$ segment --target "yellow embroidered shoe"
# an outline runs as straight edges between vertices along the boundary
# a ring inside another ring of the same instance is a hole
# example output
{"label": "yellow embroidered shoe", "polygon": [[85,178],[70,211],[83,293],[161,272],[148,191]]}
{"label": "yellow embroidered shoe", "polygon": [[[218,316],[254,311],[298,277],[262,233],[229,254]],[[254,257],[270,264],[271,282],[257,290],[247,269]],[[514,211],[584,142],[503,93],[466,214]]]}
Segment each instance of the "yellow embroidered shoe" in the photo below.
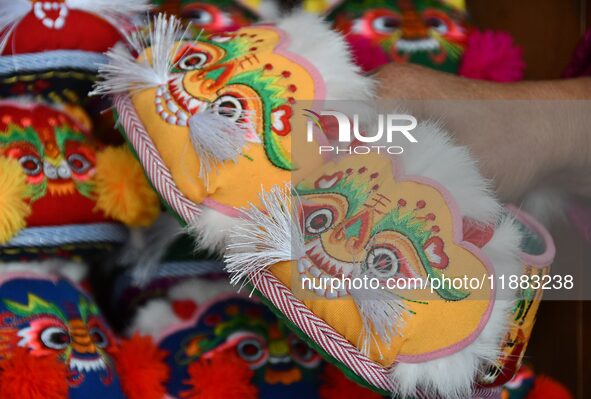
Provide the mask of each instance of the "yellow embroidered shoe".
{"label": "yellow embroidered shoe", "polygon": [[[363,155],[347,155],[326,159],[319,154],[319,146],[329,144],[334,132],[329,127],[307,144],[308,119],[301,111],[308,103],[329,100],[361,100],[372,107],[373,81],[360,75],[347,54],[343,39],[312,16],[295,15],[273,26],[261,25],[192,40],[184,39],[177,21],[157,16],[149,43],[132,39],[133,54],[123,46],[111,52],[95,94],[115,94],[120,123],[153,184],[169,207],[197,233],[201,246],[223,252],[232,283],[251,286],[288,325],[322,355],[356,381],[385,394],[416,397],[466,398],[471,396],[492,397],[500,392],[494,370],[505,369],[503,353],[508,346],[518,290],[495,286],[498,277],[524,274],[519,248],[523,235],[511,216],[506,217],[466,148],[454,146],[446,133],[437,125],[421,122],[411,131],[417,142],[404,142],[401,156],[373,152]],[[358,110],[360,122],[367,123],[365,111]],[[311,116],[323,113],[309,106]]]}
{"label": "yellow embroidered shoe", "polygon": [[294,179],[293,188],[278,187],[261,194],[262,205],[244,209],[246,224],[240,224],[230,234],[225,258],[232,282],[241,286],[246,284],[260,294],[316,349],[358,381],[382,392],[412,397],[478,398],[493,397],[518,368],[527,344],[542,291],[516,287],[500,282],[546,274],[553,257],[553,244],[548,234],[529,217],[502,212],[466,149],[453,146],[444,132],[434,124],[420,123],[413,133],[418,141],[395,158],[383,154],[351,155],[335,158],[302,178]]}
{"label": "yellow embroidered shoe", "polygon": [[[114,94],[120,123],[154,186],[172,210],[201,235],[201,245],[207,248],[222,248],[226,228],[236,223],[241,208],[252,202],[257,203],[260,190],[288,183],[295,169],[312,168],[320,162],[320,156],[310,156],[299,162],[292,155],[292,140],[303,140],[304,136],[294,134],[302,131],[307,121],[304,115],[296,110],[312,101],[357,99],[368,100],[374,82],[360,76],[350,60],[343,40],[313,16],[297,15],[280,22],[277,26],[263,25],[243,28],[235,32],[188,39],[176,19],[160,15],[155,18],[152,31],[148,39],[130,38],[133,52],[122,46],[108,53],[111,62],[101,68],[102,81],[97,84],[94,94]],[[323,46],[303,45],[318,37],[323,37]],[[301,32],[301,26],[308,26],[305,32]],[[307,145],[317,148],[316,142]]]}

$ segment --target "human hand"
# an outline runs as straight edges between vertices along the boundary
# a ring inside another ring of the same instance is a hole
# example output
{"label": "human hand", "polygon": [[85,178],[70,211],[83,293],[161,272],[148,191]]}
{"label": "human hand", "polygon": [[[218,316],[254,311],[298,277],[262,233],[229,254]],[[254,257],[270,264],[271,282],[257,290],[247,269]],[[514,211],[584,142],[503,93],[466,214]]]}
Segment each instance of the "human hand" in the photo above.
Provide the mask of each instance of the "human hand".
{"label": "human hand", "polygon": [[458,144],[466,145],[478,160],[482,173],[493,181],[502,200],[518,201],[528,192],[542,185],[558,186],[571,193],[591,198],[591,101],[583,101],[591,98],[591,79],[585,78],[556,81],[523,82],[508,84],[471,80],[412,65],[391,64],[378,71],[375,76],[380,82],[379,97],[382,102],[396,100],[396,104],[421,119],[439,120],[455,138]]}

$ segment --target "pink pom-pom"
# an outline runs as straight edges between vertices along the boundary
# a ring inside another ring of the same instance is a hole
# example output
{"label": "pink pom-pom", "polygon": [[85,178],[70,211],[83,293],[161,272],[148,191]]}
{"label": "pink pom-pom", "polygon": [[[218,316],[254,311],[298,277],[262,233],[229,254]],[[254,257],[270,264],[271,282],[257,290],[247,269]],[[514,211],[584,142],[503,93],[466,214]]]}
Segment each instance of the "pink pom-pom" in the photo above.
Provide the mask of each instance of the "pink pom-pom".
{"label": "pink pom-pom", "polygon": [[370,72],[390,62],[388,56],[380,46],[374,43],[369,39],[360,35],[351,34],[346,36],[346,39],[350,47],[354,62],[366,73]]}
{"label": "pink pom-pom", "polygon": [[515,44],[512,38],[509,34],[502,32],[487,31],[483,32],[475,31],[469,36],[466,49],[464,53],[460,67],[459,74],[465,77],[477,79],[501,82],[508,82],[522,80],[525,67],[521,48]]}

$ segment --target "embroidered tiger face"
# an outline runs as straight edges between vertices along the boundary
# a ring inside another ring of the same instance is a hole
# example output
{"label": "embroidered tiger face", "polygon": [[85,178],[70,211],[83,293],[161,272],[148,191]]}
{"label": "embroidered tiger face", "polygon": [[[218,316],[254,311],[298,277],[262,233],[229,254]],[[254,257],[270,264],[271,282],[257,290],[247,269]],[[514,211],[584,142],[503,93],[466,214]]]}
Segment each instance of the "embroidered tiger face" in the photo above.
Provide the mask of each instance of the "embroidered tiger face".
{"label": "embroidered tiger face", "polygon": [[[393,174],[389,158],[376,155],[346,157],[339,162],[331,162],[296,185],[295,190],[301,200],[302,226],[307,257],[298,263],[300,278],[358,278],[366,276],[379,281],[385,287],[388,280],[439,279],[441,275],[452,276],[457,274],[462,275],[460,262],[453,260],[465,257],[465,261],[473,265],[474,270],[466,270],[471,276],[475,269],[487,274],[480,259],[456,245],[453,231],[454,225],[450,218],[450,212],[441,194],[428,185],[413,181],[401,180]],[[434,290],[436,297],[448,301],[462,300],[470,295],[469,290],[440,287]],[[336,291],[326,290],[315,290],[316,295],[332,298],[350,296],[349,287],[345,286]]]}
{"label": "embroidered tiger face", "polygon": [[[91,139],[86,127],[64,112],[41,104],[27,106],[10,102],[2,102],[0,108],[0,155],[12,158],[18,161],[26,175],[29,186],[29,198],[33,211],[28,223],[32,226],[39,225],[62,224],[71,222],[98,221],[105,217],[101,214],[93,211],[95,204],[93,196],[97,144]],[[69,212],[56,211],[67,208]]]}
{"label": "embroidered tiger face", "polygon": [[[170,78],[167,83],[132,94],[132,102],[149,135],[170,171],[177,187],[193,202],[212,206],[219,210],[238,208],[257,201],[261,186],[268,187],[289,182],[291,170],[295,168],[291,153],[291,143],[297,115],[292,109],[299,100],[318,98],[320,88],[306,64],[296,62],[284,51],[282,33],[271,27],[242,28],[234,33],[215,34],[195,41],[177,42],[174,46]],[[150,59],[152,49],[148,48],[137,60]]]}
{"label": "embroidered tiger face", "polygon": [[86,389],[106,394],[112,393],[116,397],[120,397],[118,381],[112,359],[109,354],[115,347],[114,337],[104,321],[98,309],[91,299],[67,281],[62,279],[57,280],[26,278],[15,278],[0,285],[0,334],[1,338],[0,355],[6,357],[15,346],[28,348],[33,356],[44,356],[57,353],[60,359],[68,366],[71,397],[76,397],[79,392],[83,396]]}
{"label": "embroidered tiger face", "polygon": [[463,52],[466,40],[466,32],[463,13],[439,0],[395,0],[391,1],[379,0],[346,1],[334,9],[327,18],[332,21],[336,29],[350,35],[361,36],[380,46],[387,55],[395,62],[411,62],[450,72],[456,72],[459,66],[460,57]]}
{"label": "embroidered tiger face", "polygon": [[[486,318],[493,302],[493,291],[486,283],[481,286],[453,285],[444,281],[483,280],[492,275],[489,262],[476,245],[463,241],[463,218],[457,211],[452,198],[436,183],[426,178],[404,175],[390,158],[382,153],[339,157],[326,163],[293,186],[297,195],[298,221],[301,227],[303,247],[297,246],[290,263],[281,262],[271,266],[270,272],[293,292],[313,312],[376,362],[388,366],[393,364],[398,356],[421,356],[455,345],[469,337],[482,326],[481,321]],[[386,316],[393,326],[386,337],[374,340],[370,334],[366,304],[381,314],[386,311],[378,306],[386,301],[395,310]],[[447,331],[439,340],[433,340],[432,327]]]}
{"label": "embroidered tiger face", "polygon": [[172,376],[168,385],[169,393],[179,396],[180,391],[187,388],[183,382],[187,380],[187,369],[190,364],[203,356],[214,356],[218,353],[228,350],[234,351],[255,373],[252,382],[258,386],[262,397],[275,397],[271,393],[288,385],[292,389],[305,391],[304,386],[309,385],[313,393],[321,364],[320,356],[299,339],[262,304],[246,298],[232,297],[215,303],[200,312],[198,319],[192,326],[169,335],[161,341],[160,347],[171,353],[166,361],[171,366]]}
{"label": "embroidered tiger face", "polygon": [[[296,185],[296,190],[302,200],[303,226],[307,255],[304,262],[299,263],[301,277],[312,276],[318,278],[350,278],[366,276],[380,280],[385,284],[387,279],[409,279],[414,278],[427,279],[446,269],[449,262],[444,242],[438,234],[440,230],[436,214],[430,211],[430,204],[424,198],[414,201],[405,197],[395,198],[388,192],[387,183],[379,168],[374,169],[371,165],[358,167],[350,167],[317,177],[315,181]],[[351,294],[345,286],[335,292],[319,290],[315,293],[328,297],[343,297]],[[466,293],[442,290],[439,295],[450,300],[465,297]]]}

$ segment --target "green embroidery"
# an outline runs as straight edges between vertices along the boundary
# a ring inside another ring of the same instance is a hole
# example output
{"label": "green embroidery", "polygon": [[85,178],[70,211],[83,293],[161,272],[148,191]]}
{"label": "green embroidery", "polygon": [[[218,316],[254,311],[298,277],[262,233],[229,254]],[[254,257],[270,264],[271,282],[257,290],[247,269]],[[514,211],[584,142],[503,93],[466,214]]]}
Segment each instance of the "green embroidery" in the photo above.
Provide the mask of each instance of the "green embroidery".
{"label": "green embroidery", "polygon": [[0,145],[6,146],[7,145],[18,142],[25,142],[32,145],[40,156],[43,157],[44,153],[44,149],[43,144],[39,138],[37,132],[31,127],[21,128],[11,124],[8,127],[6,131],[0,133]]}
{"label": "green embroidery", "polygon": [[271,162],[276,166],[283,169],[290,170],[294,169],[292,162],[289,159],[289,155],[279,142],[278,136],[273,133],[271,117],[272,111],[287,102],[279,96],[283,93],[283,89],[274,83],[279,79],[276,77],[267,77],[263,76],[263,69],[259,69],[236,75],[229,80],[228,85],[241,84],[249,87],[255,91],[260,97],[263,107],[262,115],[263,121],[263,141],[266,153]]}
{"label": "green embroidery", "polygon": [[3,300],[8,310],[17,315],[23,317],[28,317],[32,315],[38,315],[42,314],[53,315],[65,323],[67,322],[67,319],[58,306],[47,302],[33,294],[29,293],[27,297],[28,304],[21,304],[8,300]]}
{"label": "green embroidery", "polygon": [[81,132],[77,132],[71,129],[69,126],[66,125],[61,127],[56,127],[54,131],[55,133],[55,137],[56,143],[61,153],[65,153],[65,144],[67,141],[82,142],[86,142],[86,137]]}

